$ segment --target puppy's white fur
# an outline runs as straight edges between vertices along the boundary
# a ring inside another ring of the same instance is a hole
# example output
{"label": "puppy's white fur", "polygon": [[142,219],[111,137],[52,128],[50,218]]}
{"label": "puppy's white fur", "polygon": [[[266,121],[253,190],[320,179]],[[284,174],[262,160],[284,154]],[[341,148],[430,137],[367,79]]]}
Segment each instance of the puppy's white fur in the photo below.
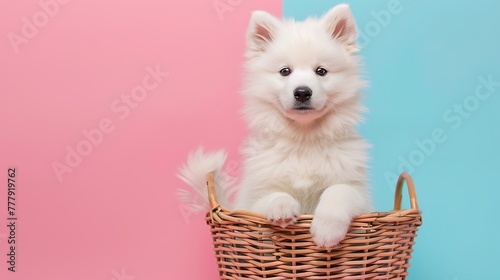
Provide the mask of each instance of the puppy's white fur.
{"label": "puppy's white fur", "polygon": [[[360,93],[365,84],[359,77],[359,58],[355,55],[357,51],[355,23],[348,5],[337,5],[319,19],[311,18],[299,23],[291,20],[282,21],[263,11],[253,12],[247,32],[247,74],[243,93],[245,98],[244,115],[250,128],[250,134],[242,151],[244,162],[243,174],[235,204],[230,206],[229,199],[230,191],[219,191],[224,207],[242,209],[264,213],[269,220],[284,227],[296,220],[298,214],[314,214],[311,230],[315,243],[319,246],[332,247],[343,239],[354,216],[371,210],[371,202],[366,180],[367,144],[358,134],[355,127],[361,119],[363,108],[360,102]],[[204,193],[204,175],[210,171],[221,173],[221,156],[204,156],[200,150],[181,171],[184,180]],[[308,110],[300,109],[293,91],[298,87],[308,87],[313,92],[307,104]],[[220,190],[230,190],[235,180],[224,173],[225,180],[219,180],[215,186]],[[318,67],[326,68],[327,74],[323,76],[316,74]],[[291,70],[290,75],[282,76],[280,70],[287,67]],[[184,201],[190,199],[185,194]]]}

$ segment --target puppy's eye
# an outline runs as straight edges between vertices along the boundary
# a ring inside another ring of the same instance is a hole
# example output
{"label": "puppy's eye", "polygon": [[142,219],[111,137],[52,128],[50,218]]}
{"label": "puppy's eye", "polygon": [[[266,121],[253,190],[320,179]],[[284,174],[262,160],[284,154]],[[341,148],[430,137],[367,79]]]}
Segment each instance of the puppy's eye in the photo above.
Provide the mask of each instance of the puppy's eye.
{"label": "puppy's eye", "polygon": [[280,74],[283,76],[287,76],[291,74],[291,72],[290,68],[286,67],[285,67],[280,70]]}
{"label": "puppy's eye", "polygon": [[324,68],[322,67],[318,67],[316,70],[316,74],[320,76],[324,76],[326,75],[328,71]]}

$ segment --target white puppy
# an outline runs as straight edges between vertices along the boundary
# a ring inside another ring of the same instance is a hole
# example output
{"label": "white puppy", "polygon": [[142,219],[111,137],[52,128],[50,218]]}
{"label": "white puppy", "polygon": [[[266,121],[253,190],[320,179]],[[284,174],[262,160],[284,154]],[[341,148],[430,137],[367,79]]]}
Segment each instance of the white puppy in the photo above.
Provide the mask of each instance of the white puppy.
{"label": "white puppy", "polygon": [[[349,7],[343,4],[334,7],[320,19],[308,19],[302,22],[290,20],[282,21],[263,11],[256,11],[252,15],[247,33],[247,74],[243,93],[245,98],[244,115],[250,128],[250,134],[242,151],[244,161],[243,176],[239,185],[236,203],[230,203],[231,188],[235,182],[221,168],[225,159],[225,153],[221,151],[206,155],[200,150],[190,156],[188,163],[181,170],[179,177],[195,188],[206,201],[205,173],[215,170],[217,192],[222,205],[228,208],[243,209],[264,213],[271,222],[284,227],[295,222],[298,214],[314,214],[311,230],[315,243],[323,247],[332,247],[339,243],[345,236],[353,217],[371,210],[371,202],[366,180],[367,144],[356,131],[355,127],[361,119],[362,106],[360,102],[361,91],[365,84],[359,77],[360,59],[354,54],[358,51],[356,26]],[[193,202],[193,195],[183,190],[181,198],[185,201]],[[202,208],[196,206],[196,210],[207,209],[206,203]]]}

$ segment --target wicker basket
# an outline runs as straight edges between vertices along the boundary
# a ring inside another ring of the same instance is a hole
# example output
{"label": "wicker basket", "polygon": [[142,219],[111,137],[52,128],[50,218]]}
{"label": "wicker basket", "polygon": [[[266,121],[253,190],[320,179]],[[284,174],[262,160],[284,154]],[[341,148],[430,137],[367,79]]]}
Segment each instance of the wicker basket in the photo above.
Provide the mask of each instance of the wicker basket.
{"label": "wicker basket", "polygon": [[[396,189],[394,210],[390,212],[375,212],[357,216],[353,221],[346,237],[339,245],[331,249],[317,247],[311,239],[310,228],[313,215],[300,215],[296,224],[288,226],[284,229],[267,221],[264,215],[247,211],[231,211],[220,207],[215,196],[212,174],[208,174],[207,179],[211,209],[206,218],[211,231],[219,272],[221,279],[385,279],[406,279],[417,229],[422,223],[421,212],[418,208],[416,195],[412,179],[407,173],[402,173],[399,178]],[[402,189],[404,181],[407,183],[411,205],[411,209],[401,211]]]}

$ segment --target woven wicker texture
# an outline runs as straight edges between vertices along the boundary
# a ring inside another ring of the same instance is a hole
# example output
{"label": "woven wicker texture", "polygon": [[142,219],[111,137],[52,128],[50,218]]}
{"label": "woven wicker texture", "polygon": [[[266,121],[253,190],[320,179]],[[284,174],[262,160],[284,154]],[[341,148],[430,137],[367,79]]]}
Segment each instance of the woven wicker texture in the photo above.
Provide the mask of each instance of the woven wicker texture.
{"label": "woven wicker texture", "polygon": [[[397,183],[394,210],[390,212],[376,212],[360,215],[355,218],[345,239],[336,247],[329,249],[317,247],[311,239],[310,228],[313,215],[299,215],[297,223],[284,229],[268,222],[264,215],[247,211],[232,211],[219,207],[213,187],[213,174],[207,176],[210,203],[212,208],[206,219],[211,231],[216,257],[221,279],[337,279],[405,279],[408,274],[409,263],[418,227],[422,224],[421,213],[418,207],[413,181],[407,173],[402,173]],[[402,188],[405,180],[407,184],[410,197],[411,209],[401,210]]]}

